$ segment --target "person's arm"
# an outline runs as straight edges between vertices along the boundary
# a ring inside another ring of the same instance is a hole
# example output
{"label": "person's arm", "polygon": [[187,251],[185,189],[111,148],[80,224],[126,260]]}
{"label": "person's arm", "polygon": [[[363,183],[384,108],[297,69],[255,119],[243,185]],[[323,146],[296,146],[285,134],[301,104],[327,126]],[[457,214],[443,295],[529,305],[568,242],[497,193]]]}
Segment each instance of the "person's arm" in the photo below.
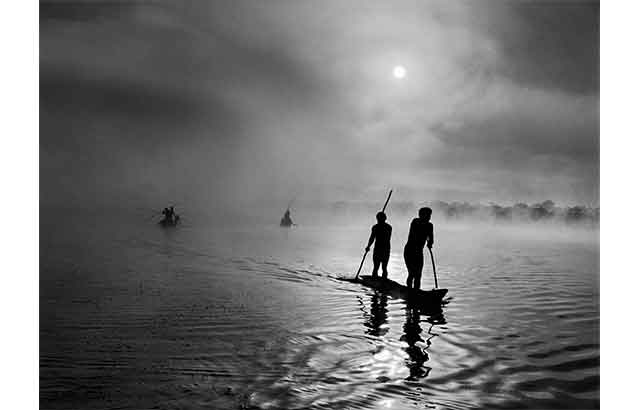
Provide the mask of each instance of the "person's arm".
{"label": "person's arm", "polygon": [[429,249],[431,249],[433,245],[434,241],[434,233],[433,224],[431,223],[429,223],[428,228],[428,238],[427,245]]}
{"label": "person's arm", "polygon": [[371,233],[366,249],[364,249],[368,252],[370,250],[370,246],[374,243],[375,237],[375,226],[371,228]]}

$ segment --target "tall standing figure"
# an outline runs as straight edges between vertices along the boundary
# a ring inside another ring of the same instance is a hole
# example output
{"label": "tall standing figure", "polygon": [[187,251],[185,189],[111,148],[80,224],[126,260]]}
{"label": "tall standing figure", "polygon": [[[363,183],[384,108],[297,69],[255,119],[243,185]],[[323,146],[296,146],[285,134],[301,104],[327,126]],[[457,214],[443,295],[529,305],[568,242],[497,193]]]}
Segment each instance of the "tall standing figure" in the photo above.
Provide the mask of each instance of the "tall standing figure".
{"label": "tall standing figure", "polygon": [[388,275],[387,268],[390,255],[391,241],[392,227],[386,221],[386,215],[383,211],[376,214],[377,224],[372,227],[370,237],[366,249],[367,253],[375,240],[375,245],[373,253],[373,262],[374,266],[372,274],[373,277],[377,277],[380,265],[382,265],[382,278],[386,279]]}
{"label": "tall standing figure", "polygon": [[404,249],[404,258],[408,273],[406,284],[408,288],[420,289],[420,284],[424,258],[423,251],[425,242],[430,250],[434,241],[433,225],[430,221],[432,210],[427,207],[419,209],[419,217],[414,219],[411,223],[407,242]]}

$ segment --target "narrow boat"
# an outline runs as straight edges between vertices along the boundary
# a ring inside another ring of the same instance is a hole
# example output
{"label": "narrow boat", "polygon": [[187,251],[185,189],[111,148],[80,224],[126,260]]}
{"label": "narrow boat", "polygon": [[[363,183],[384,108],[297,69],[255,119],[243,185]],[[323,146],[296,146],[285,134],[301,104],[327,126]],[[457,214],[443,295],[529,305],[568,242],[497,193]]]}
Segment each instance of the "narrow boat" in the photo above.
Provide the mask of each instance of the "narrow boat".
{"label": "narrow boat", "polygon": [[159,225],[163,227],[174,227],[178,225],[179,220],[179,216],[178,215],[174,215],[176,216],[172,219],[166,219],[166,218],[158,222]]}
{"label": "narrow boat", "polygon": [[449,290],[443,288],[428,290],[419,290],[411,289],[392,280],[379,277],[375,277],[368,275],[364,275],[357,278],[338,278],[341,280],[353,283],[356,283],[387,293],[393,297],[400,298],[419,305],[439,306]]}

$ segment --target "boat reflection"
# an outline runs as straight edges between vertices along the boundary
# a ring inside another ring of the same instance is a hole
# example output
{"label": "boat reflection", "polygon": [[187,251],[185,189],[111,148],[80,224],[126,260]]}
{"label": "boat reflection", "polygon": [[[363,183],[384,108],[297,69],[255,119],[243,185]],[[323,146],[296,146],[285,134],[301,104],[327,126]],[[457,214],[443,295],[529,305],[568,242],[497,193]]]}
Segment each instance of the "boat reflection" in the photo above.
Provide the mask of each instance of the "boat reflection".
{"label": "boat reflection", "polygon": [[[410,373],[404,380],[416,381],[427,377],[432,368],[426,365],[429,359],[428,350],[432,343],[432,339],[438,335],[435,330],[437,326],[446,324],[446,320],[441,306],[434,307],[426,310],[405,301],[405,319],[399,340],[407,345],[404,350],[408,356],[402,361]],[[363,308],[365,333],[371,336],[382,337],[388,334],[390,328],[388,323],[389,319],[388,295],[375,291],[371,296],[368,312],[363,302]]]}
{"label": "boat reflection", "polygon": [[[434,325],[445,324],[446,322],[441,308],[429,311],[423,311],[407,304],[405,310],[405,322],[403,326],[403,335],[399,338],[408,346],[404,349],[408,356],[405,360],[405,364],[409,371],[409,375],[405,380],[415,381],[427,377],[432,368],[424,364],[430,359],[427,350],[431,345],[431,340],[438,334],[433,332]],[[425,322],[428,326],[427,332],[423,334],[423,329],[420,324]],[[424,315],[425,319],[421,319]]]}
{"label": "boat reflection", "polygon": [[376,336],[380,337],[386,335],[389,329],[387,325],[388,317],[388,311],[387,307],[388,301],[388,295],[380,293],[376,291],[372,296],[370,306],[369,312],[364,314],[365,318],[364,324],[365,328],[365,333],[372,336]]}

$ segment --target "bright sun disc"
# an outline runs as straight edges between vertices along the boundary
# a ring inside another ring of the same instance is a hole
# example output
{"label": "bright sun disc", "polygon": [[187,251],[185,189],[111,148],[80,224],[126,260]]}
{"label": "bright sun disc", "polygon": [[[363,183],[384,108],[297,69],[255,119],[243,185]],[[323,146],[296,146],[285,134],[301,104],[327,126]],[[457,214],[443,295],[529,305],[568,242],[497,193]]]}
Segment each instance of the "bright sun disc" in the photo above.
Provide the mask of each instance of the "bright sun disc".
{"label": "bright sun disc", "polygon": [[395,66],[393,70],[393,74],[395,78],[401,79],[405,77],[406,75],[406,69],[402,66]]}

